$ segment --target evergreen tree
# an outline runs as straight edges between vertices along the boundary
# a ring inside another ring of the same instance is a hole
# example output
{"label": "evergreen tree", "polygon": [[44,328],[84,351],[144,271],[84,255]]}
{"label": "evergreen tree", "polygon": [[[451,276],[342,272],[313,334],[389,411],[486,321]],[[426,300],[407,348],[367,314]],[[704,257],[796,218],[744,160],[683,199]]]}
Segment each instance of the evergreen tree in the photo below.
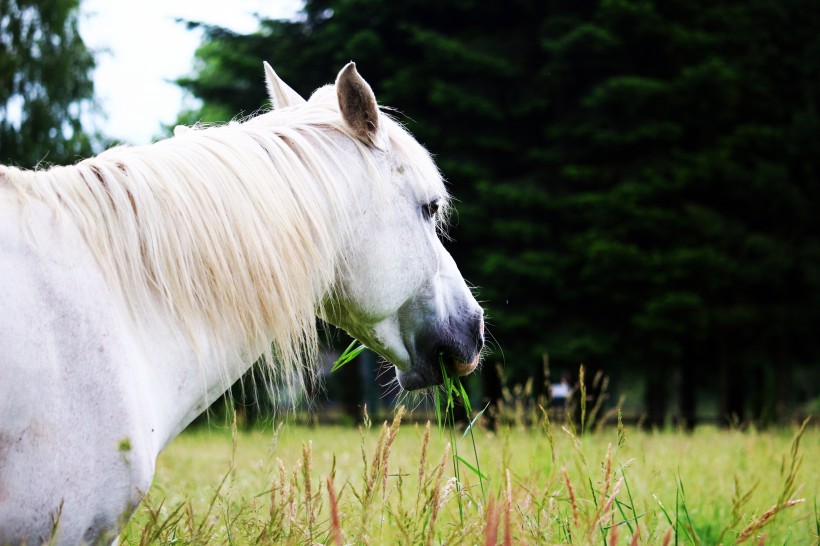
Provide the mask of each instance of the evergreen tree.
{"label": "evergreen tree", "polygon": [[[546,43],[550,60],[543,69],[553,76],[548,94],[555,102],[549,113],[544,174],[554,185],[546,192],[557,201],[556,228],[564,231],[555,254],[569,258],[558,277],[575,280],[574,289],[553,295],[566,316],[581,318],[591,346],[578,348],[577,341],[586,339],[576,329],[552,345],[587,359],[613,359],[646,377],[646,403],[651,423],[662,424],[675,369],[683,385],[682,408],[688,421],[694,417],[693,384],[705,383],[720,390],[722,414],[744,418],[746,392],[758,391],[790,362],[813,357],[805,351],[806,325],[818,326],[816,307],[799,298],[815,299],[817,226],[811,211],[817,202],[817,156],[807,151],[819,141],[804,132],[807,124],[816,126],[816,66],[803,53],[820,45],[812,30],[820,11],[798,3],[672,3],[605,1],[591,16],[581,11],[573,22],[550,21]],[[756,418],[766,404],[758,395]],[[800,127],[800,143],[790,136]],[[788,150],[806,146],[797,155]]]}
{"label": "evergreen tree", "polygon": [[79,0],[0,0],[0,162],[30,168],[43,161],[56,164],[72,163],[91,154],[91,141],[82,129],[81,116],[92,107],[93,85],[91,74],[95,64],[78,31]]}
{"label": "evergreen tree", "polygon": [[816,371],[818,343],[812,334],[820,325],[820,227],[814,210],[820,201],[820,120],[818,110],[820,4],[767,0],[720,2],[639,0],[474,2],[309,0],[299,21],[262,21],[259,32],[245,37],[212,27],[200,51],[200,71],[180,83],[206,101],[202,115],[259,109],[265,100],[258,60],[267,58],[291,86],[304,93],[325,82],[344,63],[354,58],[383,103],[399,108],[412,132],[433,151],[459,202],[450,247],[466,277],[478,284],[500,352],[490,355],[487,377],[502,354],[508,377],[520,381],[534,373],[548,352],[554,369],[603,369],[616,378],[642,379],[650,424],[663,424],[673,395],[678,393],[681,417],[693,424],[698,390],[719,393],[721,414],[758,418],[775,414],[789,395],[791,370],[799,364]]}

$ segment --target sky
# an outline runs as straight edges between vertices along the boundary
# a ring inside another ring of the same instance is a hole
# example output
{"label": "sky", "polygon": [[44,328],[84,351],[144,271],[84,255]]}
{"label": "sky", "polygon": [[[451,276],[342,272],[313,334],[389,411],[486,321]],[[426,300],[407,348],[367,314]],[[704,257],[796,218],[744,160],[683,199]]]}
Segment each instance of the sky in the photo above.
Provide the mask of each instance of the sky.
{"label": "sky", "polygon": [[[83,0],[81,4],[80,32],[87,46],[96,53],[97,67],[94,73],[95,91],[101,112],[88,121],[106,137],[132,144],[146,144],[161,135],[161,124],[172,124],[185,104],[195,104],[194,99],[185,95],[171,80],[191,72],[195,50],[201,38],[201,32],[188,30],[177,19],[193,20],[229,28],[242,33],[250,33],[258,27],[254,13],[270,18],[293,18],[302,6],[302,0]],[[264,85],[262,59],[260,59],[260,85]]]}

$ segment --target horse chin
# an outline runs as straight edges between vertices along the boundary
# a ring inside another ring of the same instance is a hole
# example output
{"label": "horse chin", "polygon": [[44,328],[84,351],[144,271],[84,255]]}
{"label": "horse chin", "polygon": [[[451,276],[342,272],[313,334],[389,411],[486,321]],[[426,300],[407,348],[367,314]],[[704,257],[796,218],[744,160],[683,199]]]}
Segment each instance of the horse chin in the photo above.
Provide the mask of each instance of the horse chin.
{"label": "horse chin", "polygon": [[431,367],[415,368],[403,371],[396,368],[397,379],[400,386],[404,389],[409,391],[422,389],[443,384],[443,379],[440,370],[436,370]]}

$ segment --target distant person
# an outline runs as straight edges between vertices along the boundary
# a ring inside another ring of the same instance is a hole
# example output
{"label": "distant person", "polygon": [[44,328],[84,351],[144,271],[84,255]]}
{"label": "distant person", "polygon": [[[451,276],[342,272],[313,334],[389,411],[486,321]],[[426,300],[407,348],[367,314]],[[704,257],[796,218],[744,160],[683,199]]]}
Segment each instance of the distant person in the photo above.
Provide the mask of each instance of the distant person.
{"label": "distant person", "polygon": [[566,371],[562,376],[561,382],[552,384],[550,386],[550,394],[553,408],[562,408],[566,407],[567,400],[571,397],[572,393],[571,375]]}

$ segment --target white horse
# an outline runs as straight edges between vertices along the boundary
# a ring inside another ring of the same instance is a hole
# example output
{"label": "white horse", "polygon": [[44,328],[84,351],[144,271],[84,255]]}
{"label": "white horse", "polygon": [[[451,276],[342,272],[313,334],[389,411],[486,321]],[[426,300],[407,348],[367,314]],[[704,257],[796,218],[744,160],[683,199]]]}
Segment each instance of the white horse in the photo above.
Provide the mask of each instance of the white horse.
{"label": "white horse", "polygon": [[454,372],[464,375],[475,369],[483,343],[483,313],[437,236],[448,206],[448,194],[430,156],[402,127],[378,109],[372,90],[350,63],[339,73],[335,85],[322,87],[305,102],[265,64],[267,84],[274,110],[241,123],[176,131],[178,136],[149,146],[114,148],[76,165],[35,172],[0,166],[0,544],[97,543],[114,540],[149,488],[159,452],[258,358],[273,347],[272,370],[283,384],[299,383],[303,375],[300,364],[316,354],[315,315],[343,328],[396,366],[399,384],[410,390],[440,383],[439,353],[443,353]]}

